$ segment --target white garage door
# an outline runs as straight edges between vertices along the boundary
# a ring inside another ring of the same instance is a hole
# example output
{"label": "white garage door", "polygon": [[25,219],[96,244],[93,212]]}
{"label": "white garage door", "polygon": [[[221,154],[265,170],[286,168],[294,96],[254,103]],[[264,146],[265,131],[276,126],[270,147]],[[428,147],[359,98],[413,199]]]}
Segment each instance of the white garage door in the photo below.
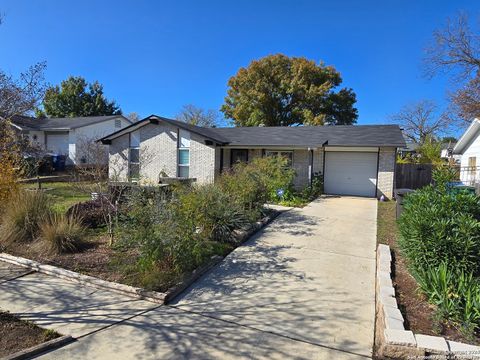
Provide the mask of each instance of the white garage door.
{"label": "white garage door", "polygon": [[46,148],[50,151],[59,154],[68,155],[69,150],[68,133],[61,133],[59,134],[47,134],[46,139]]}
{"label": "white garage door", "polygon": [[377,176],[377,152],[325,152],[325,170],[324,185],[325,193],[329,194],[348,195],[375,197]]}

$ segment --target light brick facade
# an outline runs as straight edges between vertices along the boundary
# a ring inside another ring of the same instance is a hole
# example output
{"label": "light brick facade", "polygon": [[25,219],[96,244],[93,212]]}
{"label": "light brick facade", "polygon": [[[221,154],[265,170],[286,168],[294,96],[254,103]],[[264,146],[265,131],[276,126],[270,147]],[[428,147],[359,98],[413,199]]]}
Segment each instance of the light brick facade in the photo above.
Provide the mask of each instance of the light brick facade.
{"label": "light brick facade", "polygon": [[[140,138],[140,177],[143,182],[157,183],[161,172],[165,173],[168,177],[178,177],[178,127],[168,124],[161,123],[159,124],[149,124],[140,128],[137,132]],[[223,148],[223,166],[220,167],[221,147],[213,145],[206,145],[206,138],[194,133],[190,133],[190,158],[189,177],[197,179],[197,183],[211,183],[219,176],[221,167],[224,170],[231,168],[231,148]],[[131,134],[127,134],[113,140],[109,149],[110,156],[109,163],[110,177],[118,181],[128,181],[128,152]],[[383,195],[390,199],[393,195],[395,162],[396,153],[395,148],[380,148],[378,162],[377,197]],[[280,151],[293,151],[293,167],[296,173],[294,184],[295,188],[302,189],[309,185],[309,175],[310,153],[308,149],[298,149],[290,150],[286,148],[267,149],[267,150]],[[313,173],[323,173],[323,166],[324,154],[322,149],[315,149],[313,153]],[[248,150],[248,159],[251,160],[257,157],[262,157],[266,149],[257,148]]]}
{"label": "light brick facade", "polygon": [[109,147],[109,176],[112,181],[125,181],[128,177],[128,155],[129,137],[129,133],[116,139]]}
{"label": "light brick facade", "polygon": [[[178,164],[178,128],[167,124],[159,123],[161,124],[149,124],[139,129],[138,132],[140,139],[140,178],[143,183],[157,183],[161,172],[165,173],[168,177],[176,177]],[[190,160],[189,177],[196,178],[198,183],[214,182],[215,170],[219,168],[219,157],[214,146],[205,145],[205,139],[198,135],[191,133],[190,144]],[[128,181],[128,151],[130,142],[129,138],[130,134],[126,134],[116,139],[114,139],[109,147],[109,170],[110,178],[116,181]]]}
{"label": "light brick facade", "polygon": [[378,173],[377,186],[378,190],[377,195],[378,199],[382,195],[390,199],[393,197],[394,179],[396,159],[396,148],[380,148],[379,154],[378,165]]}

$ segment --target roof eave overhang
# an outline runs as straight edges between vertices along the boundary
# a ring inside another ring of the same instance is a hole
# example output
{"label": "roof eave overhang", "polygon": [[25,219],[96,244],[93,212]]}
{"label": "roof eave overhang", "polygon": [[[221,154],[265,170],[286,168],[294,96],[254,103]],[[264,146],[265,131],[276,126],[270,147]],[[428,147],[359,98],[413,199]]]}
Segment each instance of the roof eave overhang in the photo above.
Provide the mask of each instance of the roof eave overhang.
{"label": "roof eave overhang", "polygon": [[467,129],[464,133],[460,138],[453,149],[453,154],[455,154],[460,155],[464,153],[466,147],[467,147],[477,134],[480,129],[480,120],[477,118],[475,118]]}

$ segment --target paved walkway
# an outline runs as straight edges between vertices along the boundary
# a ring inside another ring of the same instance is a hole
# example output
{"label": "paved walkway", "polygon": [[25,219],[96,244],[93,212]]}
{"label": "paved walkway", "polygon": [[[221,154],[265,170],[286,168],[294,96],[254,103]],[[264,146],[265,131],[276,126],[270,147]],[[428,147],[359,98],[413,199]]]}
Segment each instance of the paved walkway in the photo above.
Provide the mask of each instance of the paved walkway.
{"label": "paved walkway", "polygon": [[228,358],[364,359],[371,356],[374,327],[374,296],[376,200],[356,198],[322,198],[306,207],[286,212],[247,243],[230,254],[227,258],[169,306],[162,306],[80,286],[36,273],[21,276],[21,269],[11,269],[12,281],[0,265],[0,308],[6,308],[44,326],[78,338],[76,342],[43,356],[52,359],[124,359],[193,358],[197,359]]}

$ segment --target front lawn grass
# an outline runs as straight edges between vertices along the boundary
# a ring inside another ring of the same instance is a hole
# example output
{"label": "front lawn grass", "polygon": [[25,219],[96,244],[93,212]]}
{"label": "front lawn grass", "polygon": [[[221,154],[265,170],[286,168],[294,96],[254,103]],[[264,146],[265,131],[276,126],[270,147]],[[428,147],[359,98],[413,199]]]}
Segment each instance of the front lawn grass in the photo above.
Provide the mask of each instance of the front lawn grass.
{"label": "front lawn grass", "polygon": [[388,245],[393,248],[396,248],[396,244],[398,236],[398,230],[396,220],[396,201],[387,201],[385,202],[378,202],[377,225],[377,243],[382,244]]}
{"label": "front lawn grass", "polygon": [[[72,206],[80,202],[90,200],[91,197],[89,193],[81,189],[77,184],[70,182],[47,182],[42,184],[42,189],[52,198],[53,204],[53,210],[60,213],[64,213]],[[37,183],[33,183],[31,184],[27,184],[21,185],[25,189],[37,189]]]}

